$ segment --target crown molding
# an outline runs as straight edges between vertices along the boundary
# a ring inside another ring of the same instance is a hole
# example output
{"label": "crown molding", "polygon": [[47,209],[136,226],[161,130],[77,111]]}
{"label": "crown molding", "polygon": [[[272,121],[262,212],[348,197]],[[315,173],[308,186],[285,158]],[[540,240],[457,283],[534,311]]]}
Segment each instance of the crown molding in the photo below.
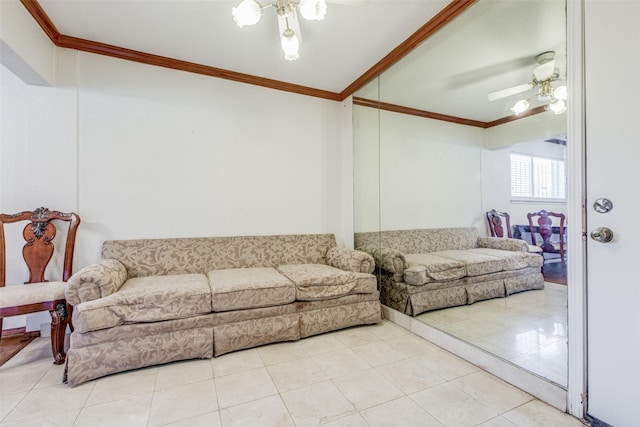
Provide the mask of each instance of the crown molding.
{"label": "crown molding", "polygon": [[388,103],[363,98],[353,97],[353,105],[357,105],[377,109],[420,117],[448,122],[463,125],[471,126],[486,129],[506,123],[517,120],[547,111],[544,106],[539,106],[517,116],[512,115],[489,122],[479,121],[427,111]]}
{"label": "crown molding", "polygon": [[409,53],[421,43],[459,15],[476,2],[478,0],[454,0],[424,25],[408,38],[362,75],[340,93],[341,98],[344,99],[353,94],[367,83],[387,69]]}
{"label": "crown molding", "polygon": [[[335,101],[343,101],[375,77],[393,65],[429,37],[474,4],[478,0],[454,0],[435,16],[377,63],[358,78],[340,93],[333,92],[237,72],[163,56],[161,56],[62,34],[58,30],[37,0],[20,0],[23,5],[49,38],[56,46],[156,66],[234,81],[292,93]],[[381,102],[354,97],[353,104],[427,118],[483,128],[488,128],[543,112],[545,107],[537,107],[517,116],[509,116],[489,122],[478,121]]]}

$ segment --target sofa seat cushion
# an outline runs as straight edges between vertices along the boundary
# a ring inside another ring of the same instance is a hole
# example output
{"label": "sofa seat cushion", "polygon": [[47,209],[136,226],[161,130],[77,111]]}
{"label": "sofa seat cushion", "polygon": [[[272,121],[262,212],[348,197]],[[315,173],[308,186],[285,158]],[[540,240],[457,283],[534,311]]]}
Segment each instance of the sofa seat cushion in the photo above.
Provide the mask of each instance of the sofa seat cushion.
{"label": "sofa seat cushion", "polygon": [[405,269],[404,277],[405,283],[417,286],[425,284],[431,281],[443,281],[459,279],[466,275],[465,263],[461,261],[442,257],[434,253],[425,253],[421,254],[408,254],[404,256],[407,264],[407,269]]}
{"label": "sofa seat cushion", "polygon": [[294,302],[296,293],[293,283],[273,268],[269,267],[253,267],[251,268],[238,268],[215,270],[208,273],[208,277],[212,294],[212,308],[214,312],[219,312],[282,305]]}
{"label": "sofa seat cushion", "polygon": [[[532,266],[531,263],[532,259],[529,253],[495,249],[483,248],[471,249],[471,251],[495,257],[501,259],[503,264],[502,269],[504,271],[512,271],[521,269]],[[533,257],[534,260],[537,257]]]}
{"label": "sofa seat cushion", "polygon": [[75,331],[81,333],[108,328],[130,323],[154,322],[186,318],[211,312],[211,290],[207,278],[204,274],[187,274],[183,275],[153,276],[128,279],[117,292],[102,298],[81,303],[74,307],[73,320]]}
{"label": "sofa seat cushion", "polygon": [[355,272],[345,271],[328,265],[320,264],[292,264],[278,266],[279,271],[295,284],[296,290],[296,299],[300,301],[308,301],[339,297],[350,294],[355,289],[358,284],[358,276]]}
{"label": "sofa seat cushion", "polygon": [[468,250],[451,250],[438,252],[434,253],[442,257],[462,262],[466,264],[466,276],[478,276],[503,271],[503,260],[498,257],[466,249]]}

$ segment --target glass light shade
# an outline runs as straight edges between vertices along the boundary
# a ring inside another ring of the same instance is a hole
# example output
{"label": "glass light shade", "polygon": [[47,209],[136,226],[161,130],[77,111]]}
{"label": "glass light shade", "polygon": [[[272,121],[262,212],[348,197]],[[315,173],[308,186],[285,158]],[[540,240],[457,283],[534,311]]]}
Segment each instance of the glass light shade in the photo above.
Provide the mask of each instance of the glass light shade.
{"label": "glass light shade", "polygon": [[295,60],[299,58],[298,50],[300,45],[299,40],[295,33],[291,29],[287,29],[282,33],[281,38],[281,45],[283,50],[285,54],[285,59],[290,60]]}
{"label": "glass light shade", "polygon": [[566,111],[566,105],[565,101],[561,99],[557,99],[557,100],[549,104],[549,109],[556,114],[560,114]]}
{"label": "glass light shade", "polygon": [[327,10],[327,6],[325,0],[300,0],[299,7],[300,13],[305,19],[310,20],[323,20],[326,14]]}
{"label": "glass light shade", "polygon": [[238,27],[242,27],[246,25],[252,25],[256,24],[259,20],[262,14],[262,9],[261,5],[254,0],[244,0],[236,7],[232,8],[232,15],[234,20]]}
{"label": "glass light shade", "polygon": [[527,100],[519,100],[511,109],[512,112],[517,115],[522,113],[526,111],[529,107],[531,103]]}
{"label": "glass light shade", "polygon": [[567,90],[567,86],[563,85],[556,88],[553,93],[554,98],[561,100],[565,100],[566,101],[568,97]]}

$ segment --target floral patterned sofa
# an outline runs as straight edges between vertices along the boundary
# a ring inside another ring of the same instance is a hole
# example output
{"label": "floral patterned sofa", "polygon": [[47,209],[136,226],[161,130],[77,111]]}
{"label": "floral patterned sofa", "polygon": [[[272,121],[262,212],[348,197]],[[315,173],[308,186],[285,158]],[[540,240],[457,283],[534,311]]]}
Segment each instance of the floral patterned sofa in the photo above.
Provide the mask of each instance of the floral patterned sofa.
{"label": "floral patterned sofa", "polygon": [[480,300],[507,296],[514,293],[534,289],[544,289],[544,283],[541,271],[543,259],[540,255],[529,253],[527,243],[518,239],[481,237],[476,228],[442,228],[355,233],[355,248],[371,254],[376,262],[382,303],[403,313],[415,316],[423,312],[447,307],[471,304]]}
{"label": "floral patterned sofa", "polygon": [[378,323],[382,317],[372,256],[362,252],[338,247],[332,234],[307,235],[220,237],[105,241],[101,260],[80,270],[69,279],[65,291],[66,299],[73,307],[73,327],[66,361],[65,382],[74,385],[112,373],[184,359],[213,357],[232,351],[280,341],[294,340],[350,326]]}

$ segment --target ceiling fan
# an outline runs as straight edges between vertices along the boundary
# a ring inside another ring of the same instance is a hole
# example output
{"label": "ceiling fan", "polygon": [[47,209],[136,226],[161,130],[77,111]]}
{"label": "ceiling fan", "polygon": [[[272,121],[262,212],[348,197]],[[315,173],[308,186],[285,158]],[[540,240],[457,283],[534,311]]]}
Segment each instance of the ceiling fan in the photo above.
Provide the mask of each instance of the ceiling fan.
{"label": "ceiling fan", "polygon": [[518,100],[511,109],[516,115],[522,113],[528,109],[532,100],[535,98],[540,101],[544,102],[548,101],[547,108],[557,114],[563,113],[566,109],[567,87],[564,85],[554,88],[552,82],[559,81],[559,71],[555,66],[555,51],[547,51],[536,56],[536,60],[539,65],[533,68],[533,76],[531,82],[504,89],[491,92],[487,95],[489,101],[494,101],[531,90],[538,87],[538,93],[530,98]]}
{"label": "ceiling fan", "polygon": [[323,20],[327,12],[327,3],[332,3],[348,5],[358,5],[366,3],[369,0],[270,0],[274,2],[263,4],[256,0],[244,0],[239,3],[237,7],[232,8],[232,15],[235,22],[239,27],[256,24],[260,19],[265,8],[273,7],[277,13],[279,30],[281,45],[287,60],[294,60],[299,57],[298,51],[301,40],[301,34],[298,19],[298,13],[308,20]]}

